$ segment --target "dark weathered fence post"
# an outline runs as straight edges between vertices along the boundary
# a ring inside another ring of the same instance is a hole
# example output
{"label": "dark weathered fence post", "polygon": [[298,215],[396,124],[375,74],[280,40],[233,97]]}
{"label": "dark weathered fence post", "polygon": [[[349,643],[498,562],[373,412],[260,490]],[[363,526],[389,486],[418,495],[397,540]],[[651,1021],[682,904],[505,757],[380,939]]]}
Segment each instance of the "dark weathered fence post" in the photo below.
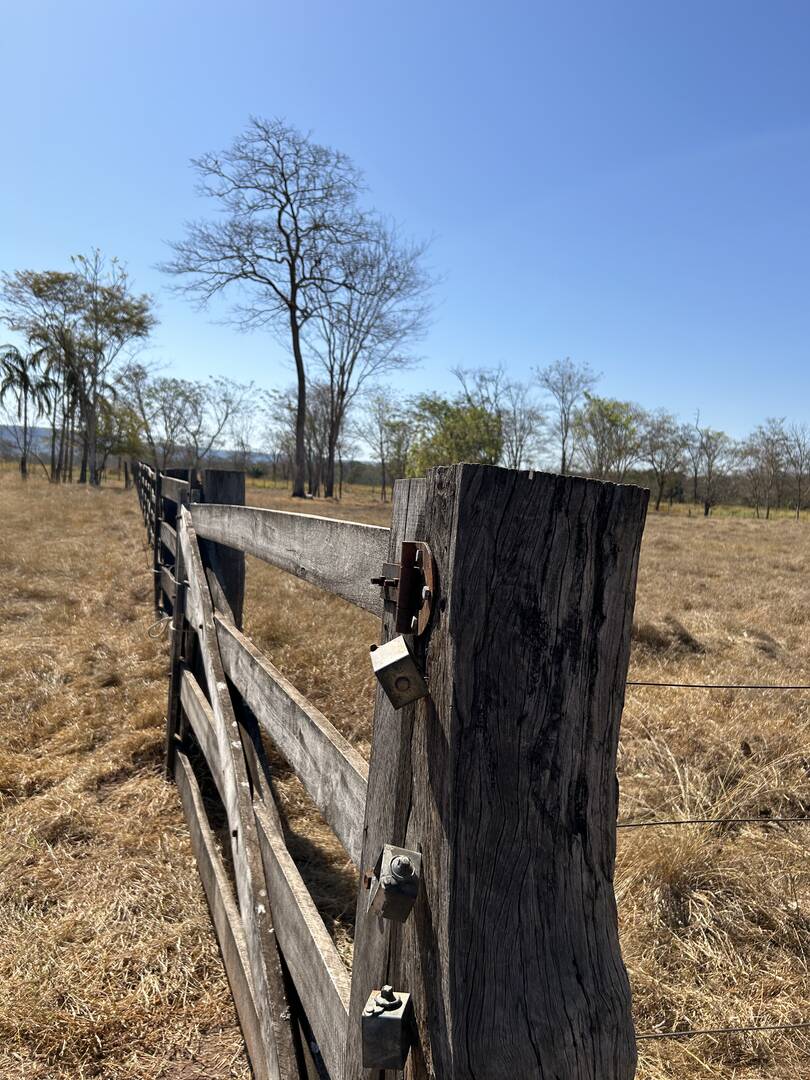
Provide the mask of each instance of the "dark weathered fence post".
{"label": "dark weathered fence post", "polygon": [[[636,1059],[628,982],[619,948],[613,880],[617,808],[616,755],[628,659],[638,557],[648,493],[633,487],[483,466],[459,465],[430,471],[424,488],[412,480],[395,488],[391,559],[404,537],[427,541],[438,568],[438,596],[429,630],[416,647],[424,661],[430,697],[397,713],[377,694],[362,867],[372,868],[385,842],[422,851],[422,887],[415,909],[402,928],[366,912],[368,894],[361,888],[358,904],[346,1078],[361,1078],[361,1012],[369,991],[387,982],[412,996],[415,1035],[406,1077],[573,1080],[631,1080]],[[385,613],[383,638],[393,633],[391,612]]]}
{"label": "dark weathered fence post", "polygon": [[[219,609],[229,613],[238,629],[242,627],[245,578],[245,557],[244,552],[208,541],[202,541],[201,546],[208,580]],[[236,505],[245,505],[245,473],[240,470],[204,469],[201,476],[202,502]]]}
{"label": "dark weathered fence post", "polygon": [[152,504],[152,532],[151,536],[153,551],[154,603],[156,619],[162,614],[162,597],[160,573],[161,563],[161,547],[160,524],[163,514],[161,492],[161,474],[157,467],[154,474],[154,486]]}

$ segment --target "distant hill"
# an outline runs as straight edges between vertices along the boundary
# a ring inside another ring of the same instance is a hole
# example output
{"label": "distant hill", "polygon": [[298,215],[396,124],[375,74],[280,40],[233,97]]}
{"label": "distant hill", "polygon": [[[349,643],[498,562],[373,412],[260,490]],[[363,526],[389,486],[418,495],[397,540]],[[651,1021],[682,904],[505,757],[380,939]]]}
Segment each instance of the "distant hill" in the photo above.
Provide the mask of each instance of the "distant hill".
{"label": "distant hill", "polygon": [[[18,448],[20,429],[19,425],[0,424],[0,450],[7,452],[16,452]],[[50,450],[51,428],[41,427],[36,427],[32,429],[31,447],[33,452],[42,455]]]}

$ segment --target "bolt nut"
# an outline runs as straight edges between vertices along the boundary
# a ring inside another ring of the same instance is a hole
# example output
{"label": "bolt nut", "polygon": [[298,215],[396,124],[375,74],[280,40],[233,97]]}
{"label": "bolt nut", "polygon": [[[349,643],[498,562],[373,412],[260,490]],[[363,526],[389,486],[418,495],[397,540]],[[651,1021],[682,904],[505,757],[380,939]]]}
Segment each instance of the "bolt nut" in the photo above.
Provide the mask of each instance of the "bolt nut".
{"label": "bolt nut", "polygon": [[406,856],[397,856],[391,861],[390,868],[391,872],[396,879],[401,881],[409,879],[414,875],[414,868],[410,859]]}
{"label": "bolt nut", "polygon": [[391,985],[384,985],[375,999],[375,1003],[378,1008],[385,1010],[395,1009],[399,1007],[400,1002]]}

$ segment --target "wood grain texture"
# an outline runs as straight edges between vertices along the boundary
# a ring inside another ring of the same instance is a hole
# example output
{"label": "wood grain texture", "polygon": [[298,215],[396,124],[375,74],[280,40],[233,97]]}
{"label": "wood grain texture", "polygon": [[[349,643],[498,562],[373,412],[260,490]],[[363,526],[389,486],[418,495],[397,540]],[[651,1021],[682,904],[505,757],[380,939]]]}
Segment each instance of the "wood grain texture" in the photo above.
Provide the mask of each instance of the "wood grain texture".
{"label": "wood grain texture", "polygon": [[178,539],[189,584],[186,591],[188,620],[196,630],[215,725],[221,775],[224,788],[224,804],[232,837],[231,844],[236,885],[260,1024],[262,1029],[270,1075],[285,1079],[297,1076],[297,1066],[282,974],[272,926],[250,790],[239,726],[235,717],[221,661],[211,600],[204,574],[200,552],[189,511],[183,507],[178,522]]}
{"label": "wood grain texture", "polygon": [[176,586],[175,581],[170,569],[165,566],[160,566],[159,575],[161,589],[164,595],[171,601],[173,606],[176,596]]}
{"label": "wood grain texture", "polygon": [[188,481],[163,473],[160,478],[160,485],[161,497],[171,501],[178,505],[188,501],[190,490],[190,485]]}
{"label": "wood grain texture", "polygon": [[208,822],[199,786],[190,764],[182,751],[177,752],[174,762],[174,775],[181,798],[193,849],[208,904],[212,922],[244,1039],[256,1076],[267,1076],[269,1071],[254,996],[245,941],[238,910],[224,865]]}
{"label": "wood grain texture", "polygon": [[255,811],[276,933],[289,971],[332,1080],[342,1080],[350,988],[349,975],[298,871],[286,847],[281,831],[263,805],[257,805]]}
{"label": "wood grain texture", "polygon": [[371,578],[380,574],[388,549],[388,530],[374,526],[313,516],[240,506],[229,506],[203,503],[193,507],[193,520],[198,536],[246,552],[378,615],[382,614],[383,603],[379,587],[371,584]]}
{"label": "wood grain texture", "polygon": [[326,718],[310,703],[295,688],[246,637],[227,620],[217,615],[215,620],[224,670],[261,725],[293,769],[356,865],[360,865],[368,770],[366,763]]}
{"label": "wood grain texture", "polygon": [[[264,764],[257,761],[254,808],[275,932],[286,963],[332,1080],[338,1080],[342,1075],[350,986],[350,978],[328,933],[284,841],[281,823],[269,785],[263,777]],[[183,675],[181,699],[221,796],[224,784],[216,739],[212,710],[196,680],[187,670]]]}
{"label": "wood grain texture", "polygon": [[[371,754],[365,814],[361,866],[365,871],[373,868],[386,842],[404,846],[411,795],[410,745],[416,710],[415,704],[396,712],[378,686],[375,701]],[[390,956],[400,932],[399,926],[367,912],[368,894],[361,876],[358,886],[350,1010],[345,1065],[346,1080],[359,1080],[369,1074],[362,1068],[361,1015],[370,991],[392,980]],[[386,559],[398,561],[401,540],[421,538],[425,504],[425,480],[396,480],[392,505],[392,522]],[[382,622],[381,643],[395,635],[395,606],[387,603]],[[408,985],[395,985],[396,990],[410,990]]]}
{"label": "wood grain texture", "polygon": [[406,1077],[486,1077],[491,1080],[536,1076],[549,1080],[631,1080],[636,1059],[628,980],[620,953],[613,882],[618,794],[615,766],[628,663],[638,557],[649,493],[640,489],[574,478],[462,465],[430,472],[424,533],[437,561],[441,598],[430,632],[426,661],[431,697],[421,704],[411,746],[412,794],[406,833],[407,846],[420,845],[425,883],[414,913],[393,953],[391,977],[412,991],[421,1044],[409,1063]]}
{"label": "wood grain texture", "polygon": [[160,535],[162,543],[173,556],[177,553],[176,530],[165,521],[160,524]]}

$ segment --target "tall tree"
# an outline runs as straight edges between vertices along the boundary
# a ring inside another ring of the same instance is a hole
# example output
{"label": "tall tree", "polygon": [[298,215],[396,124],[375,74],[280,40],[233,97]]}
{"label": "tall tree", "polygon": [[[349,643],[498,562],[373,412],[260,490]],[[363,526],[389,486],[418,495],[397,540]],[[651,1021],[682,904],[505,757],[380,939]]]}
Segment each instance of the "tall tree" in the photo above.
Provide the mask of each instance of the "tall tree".
{"label": "tall tree", "polygon": [[574,414],[587,393],[592,390],[600,377],[586,364],[574,362],[570,357],[555,361],[536,372],[537,381],[551,399],[551,433],[558,445],[560,456],[560,471],[563,476],[568,472],[572,456],[573,426]]}
{"label": "tall tree", "polygon": [[372,451],[379,466],[381,485],[381,499],[386,502],[389,485],[396,479],[407,476],[414,436],[414,427],[409,408],[403,405],[400,397],[390,387],[376,386],[367,389],[363,397],[362,408],[352,430]]}
{"label": "tall tree", "polygon": [[145,294],[137,295],[132,292],[128,272],[115,258],[108,261],[96,248],[87,256],[78,256],[73,259],[81,302],[81,315],[78,344],[80,376],[78,380],[80,402],[84,418],[88,463],[88,479],[91,484],[98,485],[101,479],[98,456],[98,430],[101,404],[111,369],[127,346],[148,336],[156,322],[151,309],[151,298]]}
{"label": "tall tree", "polygon": [[408,349],[423,333],[430,313],[426,297],[430,282],[422,266],[425,245],[401,242],[393,230],[380,221],[367,219],[363,237],[337,251],[343,286],[324,292],[322,305],[310,325],[307,341],[321,375],[316,381],[325,383],[328,390],[328,426],[324,473],[324,495],[329,498],[334,496],[335,452],[347,412],[364,387],[385,373],[410,366],[414,359]]}
{"label": "tall tree", "polygon": [[656,482],[655,509],[659,510],[664,493],[668,484],[672,484],[677,473],[681,470],[687,443],[684,429],[675,416],[660,408],[652,413],[644,415],[641,421],[639,459],[651,468]]}
{"label": "tall tree", "polygon": [[796,521],[800,519],[804,490],[804,482],[810,467],[810,429],[806,423],[792,423],[788,428],[786,433],[785,450],[786,459],[792,472],[795,488],[795,505]]}
{"label": "tall tree", "polygon": [[365,222],[356,208],[361,176],[346,155],[317,143],[283,121],[252,118],[246,130],[221,154],[208,153],[192,162],[200,179],[199,190],[213,201],[220,215],[216,220],[189,222],[184,239],[172,245],[174,256],[162,268],[179,279],[179,291],[192,295],[203,308],[221,292],[236,290],[241,298],[231,311],[233,319],[242,329],[270,328],[289,343],[297,375],[296,455],[293,496],[304,497],[306,463],[305,440],[307,374],[305,363],[303,335],[307,324],[323,307],[327,298],[346,283],[340,255],[364,234]]}
{"label": "tall tree", "polygon": [[9,396],[13,398],[15,405],[14,411],[19,427],[17,440],[20,453],[19,467],[22,479],[28,479],[28,462],[31,449],[31,430],[37,419],[48,407],[52,385],[48,376],[41,371],[43,351],[23,353],[14,345],[0,346],[0,404],[5,402]]}
{"label": "tall tree", "polygon": [[461,462],[488,464],[499,464],[503,450],[503,431],[501,414],[482,404],[471,403],[463,394],[452,401],[436,394],[418,396],[412,403],[411,412],[415,434],[409,462],[409,472],[419,476],[431,467]]}
{"label": "tall tree", "polygon": [[735,452],[734,441],[724,432],[706,426],[701,428],[696,420],[697,445],[703,489],[703,502],[704,516],[708,517],[713,507],[718,503],[721,489]]}
{"label": "tall tree", "polygon": [[759,518],[760,503],[764,504],[766,521],[769,517],[775,494],[778,490],[786,458],[787,435],[784,426],[784,420],[769,418],[764,425],[759,425],[743,445],[742,454],[751,485],[756,514]]}
{"label": "tall tree", "polygon": [[[108,262],[97,249],[86,256],[76,256],[70,272],[19,271],[12,275],[4,275],[0,287],[1,316],[12,330],[22,334],[32,347],[42,350],[47,359],[48,374],[56,385],[54,399],[63,406],[62,433],[66,430],[68,420],[64,410],[68,407],[78,406],[83,427],[85,471],[92,485],[99,482],[97,433],[102,402],[108,391],[111,370],[128,346],[149,334],[155,322],[149,296],[133,294],[127,272],[114,258]],[[57,458],[56,445],[58,418],[56,404],[52,416],[53,429],[51,475],[58,480],[63,459],[64,437]]]}
{"label": "tall tree", "polygon": [[576,442],[578,456],[587,474],[598,479],[613,479],[622,483],[628,470],[639,459],[643,413],[641,409],[632,403],[600,397],[586,392],[584,405],[574,413],[572,427]]}

